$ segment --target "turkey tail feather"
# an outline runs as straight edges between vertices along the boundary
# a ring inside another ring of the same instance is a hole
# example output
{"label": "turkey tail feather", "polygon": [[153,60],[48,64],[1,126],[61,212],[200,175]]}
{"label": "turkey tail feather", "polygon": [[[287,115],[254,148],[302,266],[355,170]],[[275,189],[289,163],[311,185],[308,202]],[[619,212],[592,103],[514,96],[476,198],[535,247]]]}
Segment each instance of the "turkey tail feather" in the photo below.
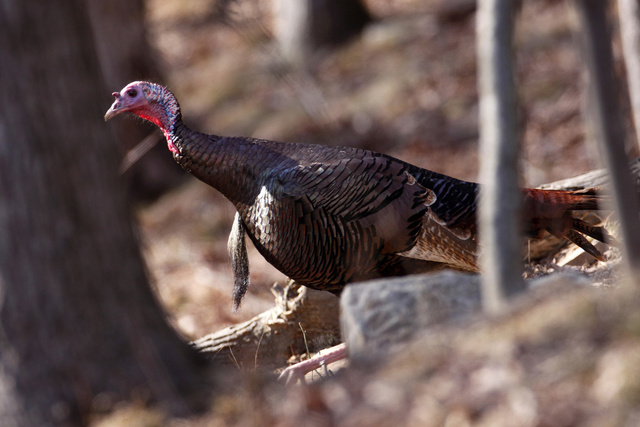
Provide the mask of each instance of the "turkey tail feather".
{"label": "turkey tail feather", "polygon": [[571,211],[584,210],[599,210],[606,197],[598,194],[598,189],[592,188],[574,191],[525,189],[526,213],[530,216],[531,224],[535,224],[540,228],[532,227],[533,234],[542,227],[557,237],[564,237],[575,244],[600,261],[604,260],[603,254],[584,236],[590,237],[613,246],[617,243],[604,227],[593,225],[572,215]]}
{"label": "turkey tail feather", "polygon": [[232,295],[234,304],[234,311],[236,313],[249,286],[249,264],[245,239],[246,230],[239,213],[236,213],[228,241],[228,250],[234,275],[234,286]]}
{"label": "turkey tail feather", "polygon": [[595,226],[590,224],[583,220],[576,218],[572,218],[572,228],[576,231],[586,235],[595,239],[601,242],[609,244],[617,244],[616,240],[610,235],[604,227]]}
{"label": "turkey tail feather", "polygon": [[565,236],[568,240],[572,242],[594,257],[595,258],[600,261],[604,261],[604,257],[602,253],[581,234],[575,230],[570,230]]}

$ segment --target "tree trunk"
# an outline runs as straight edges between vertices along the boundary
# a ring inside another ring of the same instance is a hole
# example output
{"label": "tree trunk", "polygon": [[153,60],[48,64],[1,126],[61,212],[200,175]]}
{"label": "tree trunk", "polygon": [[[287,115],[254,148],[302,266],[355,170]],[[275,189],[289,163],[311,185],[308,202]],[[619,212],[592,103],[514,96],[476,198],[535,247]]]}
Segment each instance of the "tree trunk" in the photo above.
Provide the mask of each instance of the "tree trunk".
{"label": "tree trunk", "polygon": [[638,153],[640,139],[640,79],[636,78],[640,75],[640,2],[637,0],[618,0],[617,4],[618,6],[620,29],[625,62],[627,79],[635,129],[635,149]]}
{"label": "tree trunk", "polygon": [[[144,19],[144,3],[140,0],[92,0],[86,2],[103,78],[109,92],[118,91],[129,82],[142,79],[162,82],[163,78],[158,68],[155,51],[148,43]],[[158,142],[163,140],[161,133],[153,126],[141,121],[127,120],[118,120],[108,124],[116,131],[119,146],[125,158],[122,169],[132,195],[137,200],[152,200],[176,185],[185,174],[168,153],[164,144]],[[148,136],[147,143],[141,144]],[[130,160],[135,156],[135,161]]]}
{"label": "tree trunk", "polygon": [[480,149],[482,153],[480,165],[480,181],[484,186],[481,191],[479,218],[480,240],[483,252],[480,258],[484,273],[482,285],[484,307],[490,311],[498,311],[504,304],[504,298],[525,290],[522,278],[522,263],[520,252],[522,241],[518,163],[519,143],[516,115],[517,106],[513,67],[512,42],[516,2],[509,0],[488,0],[479,3],[477,18],[477,31],[480,107]]}
{"label": "tree trunk", "polygon": [[338,1],[316,0],[274,0],[275,6],[275,35],[284,56],[293,63],[300,63],[304,61],[315,51],[319,48],[339,44],[359,33],[372,19],[369,13],[360,0],[344,0]]}
{"label": "tree trunk", "polygon": [[640,229],[638,225],[638,202],[633,189],[633,179],[628,166],[628,159],[625,152],[626,133],[618,100],[618,90],[615,77],[611,34],[608,26],[607,3],[600,0],[574,0],[581,32],[584,58],[589,74],[587,106],[589,115],[588,120],[611,178],[611,189],[614,196],[613,207],[619,216],[623,251],[623,260],[629,274],[629,282],[635,286],[640,278]]}
{"label": "tree trunk", "polygon": [[205,384],[201,359],[168,325],[146,279],[142,260],[134,235],[121,181],[117,175],[118,159],[114,142],[102,119],[110,100],[101,80],[84,2],[5,0],[0,6],[0,93],[0,285],[2,300],[0,315],[0,425],[38,425],[87,423],[90,411],[108,408],[112,402],[132,397],[165,401],[171,411],[185,413],[192,408],[189,396]]}

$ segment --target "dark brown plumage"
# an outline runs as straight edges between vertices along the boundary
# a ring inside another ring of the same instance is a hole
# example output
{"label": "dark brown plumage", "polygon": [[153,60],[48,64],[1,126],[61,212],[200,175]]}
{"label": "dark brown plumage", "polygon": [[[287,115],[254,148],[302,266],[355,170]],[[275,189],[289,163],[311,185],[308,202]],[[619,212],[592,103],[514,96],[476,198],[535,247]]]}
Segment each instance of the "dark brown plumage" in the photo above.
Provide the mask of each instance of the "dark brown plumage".
{"label": "dark brown plumage", "polygon": [[[426,170],[380,153],[359,149],[285,143],[248,138],[223,137],[196,132],[184,126],[176,98],[163,86],[146,82],[133,82],[114,95],[116,100],[106,115],[106,120],[126,110],[152,122],[162,129],[176,161],[197,178],[217,189],[234,204],[238,212],[229,243],[237,279],[233,297],[238,305],[247,286],[246,252],[243,241],[245,232],[262,255],[284,274],[306,286],[339,294],[347,283],[366,279],[448,268],[477,272],[477,253],[476,201],[479,185]],[[523,194],[525,207],[524,226],[529,237],[538,237],[546,231],[574,242],[599,259],[603,255],[585,239],[584,234],[602,241],[609,236],[603,228],[591,226],[572,216],[571,210],[597,209],[598,196],[592,191],[576,192],[524,189]]]}

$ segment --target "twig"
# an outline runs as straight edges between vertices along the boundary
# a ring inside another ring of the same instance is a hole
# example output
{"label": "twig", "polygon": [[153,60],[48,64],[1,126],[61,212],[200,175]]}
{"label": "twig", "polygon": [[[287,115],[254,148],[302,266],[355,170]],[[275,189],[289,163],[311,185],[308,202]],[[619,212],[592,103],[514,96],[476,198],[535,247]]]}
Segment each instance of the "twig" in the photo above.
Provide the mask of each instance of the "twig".
{"label": "twig", "polygon": [[119,169],[119,173],[123,174],[129,169],[152,148],[162,139],[160,135],[155,132],[152,132],[133,148],[127,152],[122,161]]}
{"label": "twig", "polygon": [[307,356],[307,359],[310,359],[311,357],[309,348],[306,336],[306,333],[302,326],[302,325],[299,321],[298,323],[299,327],[302,333],[303,338]]}

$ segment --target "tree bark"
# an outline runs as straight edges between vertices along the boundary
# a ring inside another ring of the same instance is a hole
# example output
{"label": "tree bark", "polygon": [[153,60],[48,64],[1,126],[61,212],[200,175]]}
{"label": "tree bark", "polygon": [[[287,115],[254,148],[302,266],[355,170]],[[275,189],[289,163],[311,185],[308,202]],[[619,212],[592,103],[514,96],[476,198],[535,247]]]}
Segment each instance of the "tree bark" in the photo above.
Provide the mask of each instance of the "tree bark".
{"label": "tree bark", "polygon": [[480,149],[482,153],[480,165],[480,181],[483,185],[479,202],[480,206],[479,215],[480,242],[483,250],[480,260],[484,274],[482,283],[483,305],[487,311],[499,311],[504,305],[505,298],[525,290],[522,278],[522,260],[520,254],[522,239],[518,161],[519,148],[516,113],[517,107],[513,68],[512,47],[513,30],[516,2],[509,0],[487,0],[479,3],[477,18],[477,31],[480,107]]}
{"label": "tree bark", "polygon": [[92,410],[107,409],[112,402],[133,397],[163,401],[171,412],[185,413],[193,408],[192,393],[203,389],[207,380],[201,359],[168,325],[148,283],[131,223],[130,215],[119,176],[115,143],[101,118],[110,101],[102,83],[84,1],[37,1],[7,0],[0,3],[0,83],[0,279],[2,303],[0,314],[0,425],[86,424]]}

